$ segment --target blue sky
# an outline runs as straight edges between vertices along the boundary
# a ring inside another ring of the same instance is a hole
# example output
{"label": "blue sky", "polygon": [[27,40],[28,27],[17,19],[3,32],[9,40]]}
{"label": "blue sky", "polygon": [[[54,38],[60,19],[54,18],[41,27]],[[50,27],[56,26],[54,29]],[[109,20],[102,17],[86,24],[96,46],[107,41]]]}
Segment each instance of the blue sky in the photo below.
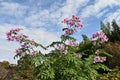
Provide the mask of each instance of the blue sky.
{"label": "blue sky", "polygon": [[95,32],[100,30],[100,21],[107,22],[111,22],[114,18],[120,25],[120,0],[0,0],[0,61],[7,60],[11,62],[9,63],[16,63],[16,60],[13,59],[15,49],[18,48],[19,44],[15,42],[8,42],[6,39],[5,33],[11,29],[11,28],[15,28],[20,27],[24,29],[23,32],[24,34],[29,35],[30,39],[34,39],[38,42],[44,45],[47,45],[51,43],[49,42],[55,41],[60,39],[61,31],[64,26],[65,28],[65,25],[60,22],[64,19],[64,18],[69,17],[74,14],[79,16],[81,19],[84,25],[84,28],[80,30],[77,34],[73,35],[77,38],[78,41],[82,41],[81,34],[85,34],[89,37]]}

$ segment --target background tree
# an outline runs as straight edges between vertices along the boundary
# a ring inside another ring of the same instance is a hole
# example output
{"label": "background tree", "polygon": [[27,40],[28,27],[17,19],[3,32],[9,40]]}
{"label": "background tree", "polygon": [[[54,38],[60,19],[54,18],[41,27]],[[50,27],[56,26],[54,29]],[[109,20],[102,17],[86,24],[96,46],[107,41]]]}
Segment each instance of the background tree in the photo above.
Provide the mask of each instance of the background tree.
{"label": "background tree", "polygon": [[104,50],[112,55],[113,56],[108,58],[108,63],[107,63],[109,67],[114,68],[117,66],[118,67],[120,67],[120,61],[119,63],[120,55],[120,28],[118,24],[117,24],[115,20],[113,20],[110,24],[109,22],[105,25],[102,21],[101,24],[101,30],[105,33],[109,40],[108,43],[105,43],[103,48]]}
{"label": "background tree", "polygon": [[114,19],[110,24],[109,22],[105,25],[102,21],[101,24],[101,29],[106,35],[109,39],[110,42],[113,42],[120,41],[120,28]]}

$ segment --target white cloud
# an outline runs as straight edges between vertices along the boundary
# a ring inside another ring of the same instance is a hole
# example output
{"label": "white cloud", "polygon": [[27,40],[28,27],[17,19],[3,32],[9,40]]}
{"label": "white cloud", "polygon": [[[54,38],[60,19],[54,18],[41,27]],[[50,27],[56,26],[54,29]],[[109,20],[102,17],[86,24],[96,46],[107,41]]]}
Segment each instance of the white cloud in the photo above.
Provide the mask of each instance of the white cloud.
{"label": "white cloud", "polygon": [[56,24],[56,23],[60,24],[62,19],[66,17],[70,17],[71,15],[76,14],[78,13],[78,9],[80,9],[83,5],[84,3],[84,5],[88,3],[90,1],[88,0],[73,0],[75,1],[71,0],[67,0],[67,1],[59,5],[58,4],[60,3],[55,1],[52,6],[48,9],[44,9],[39,11],[38,12],[28,16],[29,17],[25,18],[25,22],[24,20],[25,23],[30,25],[34,27],[39,26],[39,27],[44,26],[46,26],[50,24]]}
{"label": "white cloud", "polygon": [[69,17],[74,14],[78,14],[79,8],[80,10],[82,6],[86,5],[89,1],[90,0],[67,0],[63,7],[62,6],[59,10],[59,13],[63,14],[62,15],[59,20],[61,20],[67,17]]}
{"label": "white cloud", "polygon": [[120,24],[120,9],[117,10],[117,11],[109,13],[104,20],[104,22],[112,22],[113,18],[114,19]]}
{"label": "white cloud", "polygon": [[[100,11],[106,9],[107,7],[111,7],[112,8],[114,6],[120,6],[120,0],[108,0],[110,1],[106,0],[96,0],[93,5],[90,5],[84,8],[82,11],[81,15],[83,18],[87,18],[87,17],[99,15]],[[103,15],[103,14],[102,13],[102,15]]]}
{"label": "white cloud", "polygon": [[99,18],[103,16],[103,15],[109,11],[110,10],[106,9],[102,11],[97,14],[96,17]]}
{"label": "white cloud", "polygon": [[36,27],[41,26],[39,27],[44,26],[45,26],[48,20],[50,19],[49,16],[50,15],[48,10],[44,10],[42,11],[41,11],[37,13],[31,15],[27,17],[26,17],[24,22],[26,23],[24,24],[27,24],[33,27]]}
{"label": "white cloud", "polygon": [[1,2],[0,5],[1,6],[0,9],[0,14],[4,14],[12,16],[10,15],[14,16],[18,16],[16,17],[20,16],[19,17],[24,15],[25,13],[25,11],[28,7],[27,6],[16,3],[10,2]]}

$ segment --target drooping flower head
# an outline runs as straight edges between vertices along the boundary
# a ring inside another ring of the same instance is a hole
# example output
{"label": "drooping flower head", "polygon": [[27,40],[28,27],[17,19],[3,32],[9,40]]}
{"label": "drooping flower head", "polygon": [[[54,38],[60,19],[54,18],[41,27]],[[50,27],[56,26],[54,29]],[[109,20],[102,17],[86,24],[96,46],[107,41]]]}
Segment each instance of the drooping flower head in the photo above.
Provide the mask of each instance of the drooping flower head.
{"label": "drooping flower head", "polygon": [[15,28],[17,29],[12,29],[8,32],[6,33],[7,37],[7,40],[10,41],[17,41],[21,42],[22,39],[27,38],[29,37],[25,35],[18,33],[23,29],[19,28]]}

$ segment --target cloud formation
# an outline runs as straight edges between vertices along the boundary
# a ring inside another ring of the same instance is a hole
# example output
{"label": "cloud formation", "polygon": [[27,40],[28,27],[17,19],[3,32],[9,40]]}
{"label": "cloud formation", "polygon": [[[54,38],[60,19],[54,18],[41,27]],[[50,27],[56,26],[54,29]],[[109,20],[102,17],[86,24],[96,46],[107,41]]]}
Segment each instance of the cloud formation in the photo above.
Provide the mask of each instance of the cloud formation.
{"label": "cloud formation", "polygon": [[[99,14],[100,12],[109,8],[111,8],[115,6],[120,6],[120,0],[108,0],[110,1],[106,0],[95,0],[93,4],[87,6],[82,10],[81,15],[84,19],[85,18],[92,16],[95,16]],[[103,14],[104,16],[104,13]]]}
{"label": "cloud formation", "polygon": [[104,22],[112,22],[113,18],[114,19],[120,24],[120,9],[117,10],[117,11],[109,13],[110,14],[106,15],[106,19],[105,17]]}
{"label": "cloud formation", "polygon": [[23,16],[24,15],[26,10],[27,10],[28,7],[24,5],[18,4],[20,3],[10,2],[1,2],[0,5],[1,6],[0,9],[0,14],[12,16]]}

